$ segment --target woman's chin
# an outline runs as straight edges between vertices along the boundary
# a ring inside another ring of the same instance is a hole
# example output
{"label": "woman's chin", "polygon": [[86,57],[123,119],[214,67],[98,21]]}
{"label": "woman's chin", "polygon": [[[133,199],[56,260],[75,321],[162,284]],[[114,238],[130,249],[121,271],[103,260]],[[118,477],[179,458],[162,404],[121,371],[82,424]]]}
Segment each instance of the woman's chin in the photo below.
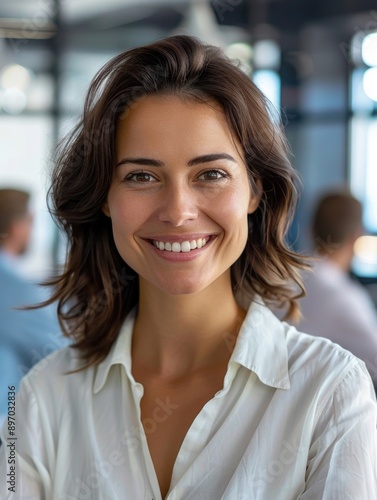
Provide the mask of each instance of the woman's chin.
{"label": "woman's chin", "polygon": [[153,284],[164,293],[168,295],[176,296],[181,295],[189,295],[199,293],[210,285],[206,280],[196,278],[195,280],[194,276],[191,277],[177,277],[173,279],[166,280],[162,280]]}

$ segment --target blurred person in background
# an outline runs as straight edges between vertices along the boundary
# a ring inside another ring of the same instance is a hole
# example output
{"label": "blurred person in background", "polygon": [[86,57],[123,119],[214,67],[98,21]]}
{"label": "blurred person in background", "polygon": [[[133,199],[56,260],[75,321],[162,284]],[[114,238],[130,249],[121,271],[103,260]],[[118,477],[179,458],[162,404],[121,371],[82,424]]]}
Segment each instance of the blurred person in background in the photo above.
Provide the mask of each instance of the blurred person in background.
{"label": "blurred person in background", "polygon": [[346,191],[334,191],[323,195],[317,202],[312,219],[312,234],[315,250],[319,258],[312,272],[307,273],[305,278],[306,296],[300,300],[302,315],[298,328],[302,331],[327,338],[347,349],[365,362],[372,377],[375,387],[377,386],[377,314],[372,300],[365,288],[349,275],[356,240],[363,233],[362,220],[362,204]]}
{"label": "blurred person in background", "polygon": [[58,336],[60,329],[54,307],[31,310],[20,310],[16,308],[35,304],[45,300],[46,296],[41,287],[26,279],[18,267],[19,257],[27,251],[32,229],[32,215],[29,209],[30,193],[16,189],[0,189],[0,422],[4,419],[7,412],[7,396],[8,386],[14,386],[17,390],[20,379],[35,363],[54,350],[63,345]]}

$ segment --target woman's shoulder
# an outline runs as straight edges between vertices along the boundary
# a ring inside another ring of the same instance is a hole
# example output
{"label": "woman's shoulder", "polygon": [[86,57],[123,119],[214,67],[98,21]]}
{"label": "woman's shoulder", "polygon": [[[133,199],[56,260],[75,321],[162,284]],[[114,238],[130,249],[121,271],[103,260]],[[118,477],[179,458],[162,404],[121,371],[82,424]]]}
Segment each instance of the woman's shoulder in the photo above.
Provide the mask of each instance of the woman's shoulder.
{"label": "woman's shoulder", "polygon": [[295,378],[311,380],[324,389],[333,390],[341,383],[343,379],[352,377],[355,380],[366,377],[370,378],[365,366],[365,363],[350,352],[339,345],[326,338],[310,335],[303,332],[299,331],[293,326],[283,323],[285,327],[286,340],[287,344],[289,372],[291,380]]}
{"label": "woman's shoulder", "polygon": [[344,365],[355,362],[358,359],[349,351],[325,337],[311,335],[301,331],[293,326],[283,322],[286,338],[288,354],[291,364],[296,363],[299,359],[302,363],[309,361],[314,362],[327,363],[333,361],[331,364]]}
{"label": "woman's shoulder", "polygon": [[317,367],[326,366],[330,369],[338,367],[340,370],[352,364],[363,363],[350,352],[339,345],[324,337],[309,334],[298,329],[292,324],[280,319],[281,313],[275,310],[270,310],[265,307],[262,312],[265,316],[264,327],[276,333],[272,339],[275,343],[280,342],[280,346],[286,353],[289,371],[304,367],[308,365]]}
{"label": "woman's shoulder", "polygon": [[88,369],[80,370],[83,366],[83,361],[78,350],[69,345],[63,348],[50,353],[50,354],[43,358],[31,368],[29,372],[23,378],[29,385],[39,387],[49,384],[50,386],[66,377],[76,379],[81,378],[87,373]]}

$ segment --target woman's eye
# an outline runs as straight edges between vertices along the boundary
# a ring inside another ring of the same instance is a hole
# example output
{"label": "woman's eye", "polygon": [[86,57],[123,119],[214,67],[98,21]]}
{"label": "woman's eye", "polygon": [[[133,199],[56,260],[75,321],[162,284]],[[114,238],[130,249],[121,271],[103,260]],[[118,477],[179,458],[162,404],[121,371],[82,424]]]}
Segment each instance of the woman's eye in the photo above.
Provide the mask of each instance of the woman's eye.
{"label": "woman's eye", "polygon": [[142,172],[136,172],[128,174],[125,179],[126,182],[141,183],[147,183],[152,182],[156,180],[152,175],[146,172],[140,171]]}
{"label": "woman's eye", "polygon": [[197,178],[200,180],[211,181],[215,181],[223,179],[227,177],[228,177],[226,173],[220,170],[208,170],[204,172]]}

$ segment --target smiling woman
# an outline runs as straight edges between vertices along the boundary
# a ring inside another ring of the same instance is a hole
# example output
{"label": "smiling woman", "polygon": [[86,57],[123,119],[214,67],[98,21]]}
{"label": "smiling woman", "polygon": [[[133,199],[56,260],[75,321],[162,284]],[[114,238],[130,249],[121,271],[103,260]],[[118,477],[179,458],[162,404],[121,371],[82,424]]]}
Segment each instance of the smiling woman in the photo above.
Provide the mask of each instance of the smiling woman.
{"label": "smiling woman", "polygon": [[[286,142],[281,130],[271,120],[269,103],[247,76],[222,54],[219,48],[202,45],[192,37],[172,37],[157,44],[128,51],[116,57],[101,69],[93,81],[87,97],[82,120],[68,141],[62,145],[55,170],[51,192],[52,209],[71,242],[65,272],[54,281],[56,292],[52,298],[60,301],[60,315],[64,331],[75,338],[78,347],[89,364],[105,358],[111,348],[125,317],[139,301],[139,275],[120,252],[116,242],[118,230],[114,236],[105,206],[109,192],[115,192],[115,183],[126,172],[129,177],[122,184],[127,195],[127,220],[137,218],[145,211],[151,188],[143,185],[158,183],[152,172],[171,172],[172,159],[156,156],[156,146],[176,147],[181,163],[184,159],[188,166],[219,166],[220,162],[208,162],[208,155],[229,154],[234,161],[228,159],[227,165],[238,166],[237,174],[248,177],[237,182],[247,182],[259,206],[243,220],[248,230],[243,252],[229,268],[232,292],[246,308],[256,293],[268,304],[287,307],[289,316],[298,312],[295,298],[302,295],[302,283],[297,269],[305,267],[304,259],[290,250],[285,243],[285,236],[293,211],[296,197],[295,174],[288,160]],[[182,189],[175,190],[168,178],[161,197],[174,203],[191,200]],[[195,191],[210,201],[221,183],[210,181]],[[220,201],[217,208],[217,218],[227,217],[230,206]],[[202,128],[208,127],[204,137],[195,118],[194,108],[201,111]],[[224,175],[225,193],[233,183],[220,168],[215,176]],[[191,152],[183,150],[182,139],[187,137],[186,149],[196,141],[198,147]],[[173,101],[179,112],[186,110],[180,121],[174,114]],[[169,235],[174,231],[157,229],[155,236]],[[225,151],[219,137],[225,138],[231,152]],[[122,279],[122,269],[129,278],[125,287]],[[162,114],[162,109],[170,103],[169,111]],[[135,205],[130,198],[144,199]],[[199,237],[202,231],[208,227],[199,227]],[[182,229],[174,232],[181,236]],[[184,123],[190,117],[191,123]]]}
{"label": "smiling woman", "polygon": [[[24,378],[17,401],[19,438],[17,452],[20,498],[162,499],[171,500],[299,499],[376,498],[376,403],[366,366],[348,352],[324,339],[310,337],[279,321],[266,306],[285,307],[290,315],[297,313],[296,299],[303,294],[299,270],[308,267],[304,259],[291,250],[284,240],[296,200],[295,174],[289,162],[283,131],[271,118],[268,102],[243,72],[217,49],[188,36],[176,36],[120,54],[99,71],[89,90],[82,121],[60,150],[52,181],[51,206],[70,243],[65,269],[52,282],[55,288],[50,301],[58,300],[61,325],[65,334],[74,338],[76,344],[50,357]],[[4,450],[0,464],[1,477],[6,478],[7,456]]]}

